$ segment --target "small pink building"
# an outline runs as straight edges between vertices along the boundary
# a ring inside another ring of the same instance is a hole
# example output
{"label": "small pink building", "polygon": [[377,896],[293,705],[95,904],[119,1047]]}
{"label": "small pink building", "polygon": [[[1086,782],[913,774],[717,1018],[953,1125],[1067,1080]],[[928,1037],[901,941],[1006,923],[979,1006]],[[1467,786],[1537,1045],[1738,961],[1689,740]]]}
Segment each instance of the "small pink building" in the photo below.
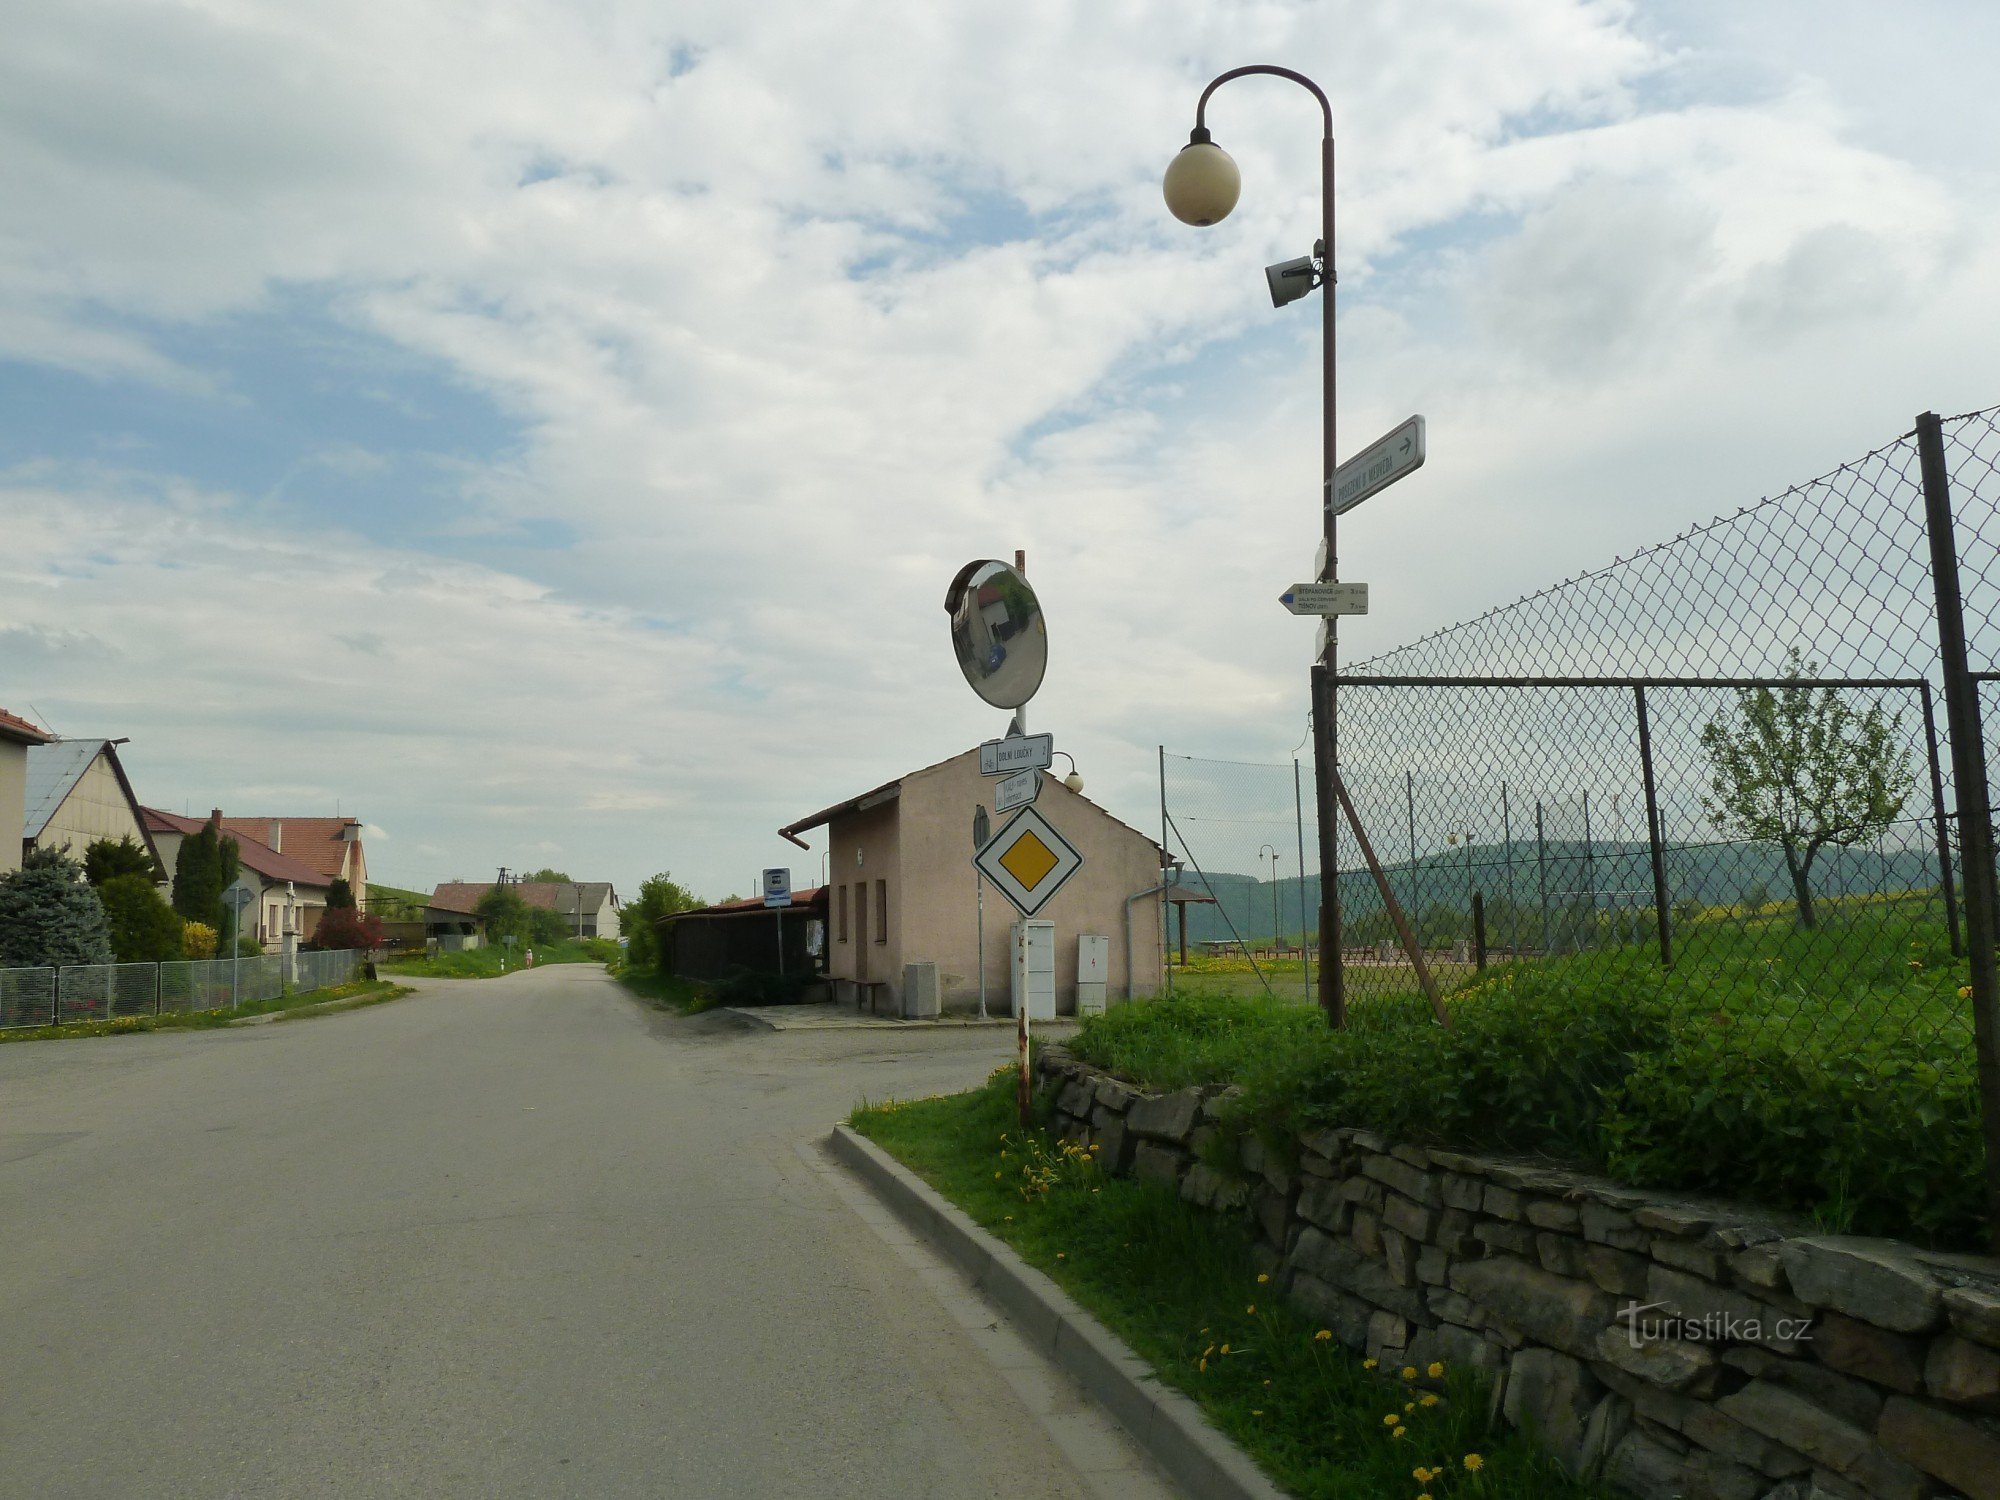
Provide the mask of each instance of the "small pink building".
{"label": "small pink building", "polygon": [[[971,1011],[978,1003],[982,962],[989,1008],[997,1014],[1009,1011],[1011,929],[1019,914],[991,884],[985,889],[984,955],[977,940],[979,883],[972,861],[974,811],[983,806],[996,833],[1013,815],[993,813],[994,780],[980,774],[977,747],[798,820],[779,832],[802,848],[810,846],[798,835],[824,826],[829,844],[827,970],[836,1000],[901,1011],[905,965],[935,961],[942,1006],[951,1011]],[[1162,852],[1157,843],[1046,774],[1034,808],[1082,855],[1082,865],[1036,915],[1055,924],[1056,1002],[1059,1013],[1075,1013],[1079,937],[1092,934],[1109,940],[1106,994],[1110,1002],[1157,993],[1162,984]]]}

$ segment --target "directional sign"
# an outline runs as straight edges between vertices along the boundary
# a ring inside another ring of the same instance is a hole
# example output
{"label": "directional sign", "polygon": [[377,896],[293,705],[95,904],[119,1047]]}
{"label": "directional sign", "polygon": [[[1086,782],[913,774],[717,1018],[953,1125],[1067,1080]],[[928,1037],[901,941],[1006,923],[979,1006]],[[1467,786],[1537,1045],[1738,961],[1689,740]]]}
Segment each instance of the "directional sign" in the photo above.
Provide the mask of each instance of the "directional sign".
{"label": "directional sign", "polygon": [[788,907],[791,903],[790,872],[788,868],[767,868],[762,871],[761,879],[763,895],[763,904],[767,907]]}
{"label": "directional sign", "polygon": [[1339,466],[1326,486],[1325,506],[1338,516],[1422,466],[1426,457],[1424,417],[1417,414]]}
{"label": "directional sign", "polygon": [[1325,616],[1348,615],[1365,615],[1368,611],[1368,585],[1364,583],[1340,582],[1336,583],[1297,583],[1278,597],[1292,614]]}
{"label": "directional sign", "polygon": [[1031,806],[1020,811],[975,858],[974,863],[1024,917],[1034,917],[1082,865],[1082,855]]}
{"label": "directional sign", "polygon": [[981,747],[980,760],[981,774],[987,776],[1007,776],[1023,770],[1049,767],[1052,763],[1053,745],[1052,734],[1013,736],[984,742]]}
{"label": "directional sign", "polygon": [[1002,813],[1032,804],[1036,800],[1041,782],[1041,772],[1033,768],[1011,775],[997,782],[995,788],[995,810]]}

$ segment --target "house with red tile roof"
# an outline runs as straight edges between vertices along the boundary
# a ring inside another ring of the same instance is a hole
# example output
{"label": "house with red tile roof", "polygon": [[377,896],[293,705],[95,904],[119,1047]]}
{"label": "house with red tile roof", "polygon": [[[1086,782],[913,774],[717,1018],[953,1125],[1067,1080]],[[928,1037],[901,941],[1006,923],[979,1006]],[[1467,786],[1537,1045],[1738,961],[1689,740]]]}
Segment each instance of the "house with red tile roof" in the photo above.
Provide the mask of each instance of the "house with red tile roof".
{"label": "house with red tile roof", "polygon": [[147,828],[171,877],[183,839],[200,831],[205,822],[214,821],[238,844],[241,875],[259,891],[256,906],[244,914],[242,936],[253,937],[268,948],[277,946],[289,923],[302,942],[311,940],[326,907],[330,878],[313,865],[275,849],[258,838],[232,829],[232,824],[251,824],[254,820],[223,818],[218,809],[207,819],[195,819],[149,807],[141,809]]}
{"label": "house with red tile roof", "polygon": [[[620,934],[619,903],[613,885],[607,882],[541,882],[509,881],[509,886],[530,907],[556,912],[571,932],[580,937],[616,937]],[[479,926],[475,913],[479,901],[495,887],[493,882],[454,882],[439,884],[426,904],[426,924],[428,936],[462,938],[478,934]]]}
{"label": "house with red tile roof", "polygon": [[367,867],[360,820],[343,817],[232,816],[222,819],[222,831],[241,840],[250,838],[317,871],[322,886],[336,879],[347,879],[359,910],[367,910]]}
{"label": "house with red tile roof", "polygon": [[[0,830],[21,826],[25,820],[27,769],[27,756],[30,748],[50,743],[53,737],[28,721],[0,708]],[[0,837],[0,873],[19,868],[22,852],[22,844],[10,837]]]}

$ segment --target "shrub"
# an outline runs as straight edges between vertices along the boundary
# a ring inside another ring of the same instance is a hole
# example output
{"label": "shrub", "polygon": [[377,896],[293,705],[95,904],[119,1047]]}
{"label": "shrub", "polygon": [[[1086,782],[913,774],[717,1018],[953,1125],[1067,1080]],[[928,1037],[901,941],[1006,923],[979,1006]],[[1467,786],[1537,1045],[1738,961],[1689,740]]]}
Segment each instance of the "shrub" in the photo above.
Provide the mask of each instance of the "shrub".
{"label": "shrub", "polygon": [[532,907],[527,909],[527,942],[537,948],[545,948],[569,939],[574,924],[558,912],[544,908]]}
{"label": "shrub", "polygon": [[216,953],[218,938],[216,929],[208,924],[196,921],[186,921],[183,927],[182,950],[184,957],[190,960],[204,960],[212,958]]}
{"label": "shrub", "polygon": [[101,888],[110,880],[120,876],[135,875],[144,877],[148,884],[156,884],[164,879],[164,873],[152,852],[127,834],[117,841],[99,839],[88,845],[85,851],[84,868],[87,880],[92,886]]}
{"label": "shrub", "polygon": [[20,868],[0,876],[0,966],[49,966],[108,963],[115,960],[105,910],[96,892],[86,883],[82,866],[58,850],[34,849],[27,853]]}
{"label": "shrub", "polygon": [[787,974],[783,975],[737,967],[731,969],[710,988],[713,1004],[724,1006],[760,1006],[797,1003],[810,980],[809,976]]}
{"label": "shrub", "polygon": [[107,917],[110,944],[118,963],[162,962],[181,958],[183,921],[166,902],[150,878],[138,872],[110,876],[97,885],[97,894]]}
{"label": "shrub", "polygon": [[383,925],[381,919],[372,915],[364,915],[351,907],[329,907],[323,911],[312,940],[303,946],[313,950],[328,951],[358,950],[371,951],[383,945]]}

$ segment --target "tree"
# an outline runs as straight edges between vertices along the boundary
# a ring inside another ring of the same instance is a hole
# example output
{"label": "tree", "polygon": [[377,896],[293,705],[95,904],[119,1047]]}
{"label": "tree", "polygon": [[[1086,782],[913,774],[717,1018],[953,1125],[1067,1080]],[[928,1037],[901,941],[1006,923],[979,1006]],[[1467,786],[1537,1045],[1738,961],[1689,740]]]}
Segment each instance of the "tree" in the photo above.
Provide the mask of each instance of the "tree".
{"label": "tree", "polygon": [[0,877],[0,966],[52,966],[109,963],[115,961],[105,911],[95,891],[85,881],[82,866],[58,849],[34,849],[27,853],[20,868]]}
{"label": "tree", "polygon": [[1811,881],[1813,864],[1824,847],[1852,847],[1887,827],[1899,816],[1913,788],[1910,750],[1897,739],[1901,716],[1885,712],[1879,703],[1859,711],[1835,687],[1811,687],[1808,680],[1818,668],[1790,652],[1786,686],[1737,689],[1734,710],[1705,724],[1699,737],[1711,763],[1710,793],[1701,800],[1710,817],[1727,834],[1779,844],[1791,882],[1801,928],[1816,927]]}
{"label": "tree", "polygon": [[382,920],[374,915],[364,915],[351,906],[337,907],[329,905],[323,912],[312,940],[306,947],[323,951],[361,950],[370,951],[381,947],[384,940]]}
{"label": "tree", "polygon": [[693,909],[704,904],[692,891],[673,880],[668,872],[662,872],[643,881],[635,899],[620,909],[620,929],[627,942],[627,962],[632,968],[657,969],[661,957],[656,926],[660,917],[676,912]]}
{"label": "tree", "polygon": [[571,920],[558,912],[547,908],[531,907],[527,909],[528,932],[527,939],[532,947],[544,947],[558,943],[572,936],[573,926]]}
{"label": "tree", "polygon": [[326,905],[326,910],[356,910],[356,902],[350,882],[341,877],[335,877],[329,884]]}
{"label": "tree", "polygon": [[489,941],[497,943],[509,934],[521,940],[529,934],[528,907],[522,897],[511,886],[494,886],[475,905],[474,914],[484,926]]}
{"label": "tree", "polygon": [[200,923],[219,933],[229,926],[221,894],[235,879],[240,867],[240,849],[236,840],[222,835],[218,818],[212,816],[197,833],[184,837],[177,855],[172,904],[175,911],[188,921]]}
{"label": "tree", "polygon": [[84,868],[87,880],[94,887],[103,887],[108,881],[123,876],[141,876],[154,885],[165,878],[155,854],[128,835],[115,842],[107,838],[94,841],[85,849]]}
{"label": "tree", "polygon": [[545,867],[521,877],[524,882],[537,883],[559,883],[566,884],[573,883],[572,878],[568,873]]}
{"label": "tree", "polygon": [[183,953],[183,920],[160,895],[152,880],[140,872],[115,875],[95,885],[107,918],[110,943],[118,963],[155,963],[179,959]]}

